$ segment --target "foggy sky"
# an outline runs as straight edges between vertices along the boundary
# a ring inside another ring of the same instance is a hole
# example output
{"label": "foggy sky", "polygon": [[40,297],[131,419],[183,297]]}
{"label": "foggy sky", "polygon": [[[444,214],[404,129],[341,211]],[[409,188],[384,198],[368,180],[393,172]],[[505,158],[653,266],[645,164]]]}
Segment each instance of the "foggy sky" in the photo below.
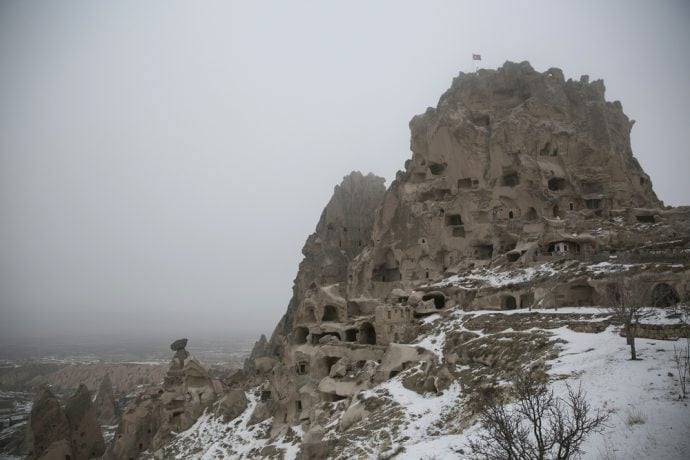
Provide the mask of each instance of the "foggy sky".
{"label": "foggy sky", "polygon": [[3,1],[0,5],[0,337],[66,336],[194,336],[202,333],[228,335],[270,333],[287,306],[305,238],[313,229],[336,184],[350,171],[373,172],[390,180],[410,156],[408,120],[436,103],[459,71],[471,71],[471,53],[482,53],[482,67],[496,68],[504,62],[529,60],[537,71],[560,66],[568,78],[605,78],[608,100],[621,100],[626,114],[637,121],[632,134],[633,150],[666,205],[690,204],[688,133],[690,129],[690,8],[685,1],[475,2],[445,1],[252,2],[92,1]]}

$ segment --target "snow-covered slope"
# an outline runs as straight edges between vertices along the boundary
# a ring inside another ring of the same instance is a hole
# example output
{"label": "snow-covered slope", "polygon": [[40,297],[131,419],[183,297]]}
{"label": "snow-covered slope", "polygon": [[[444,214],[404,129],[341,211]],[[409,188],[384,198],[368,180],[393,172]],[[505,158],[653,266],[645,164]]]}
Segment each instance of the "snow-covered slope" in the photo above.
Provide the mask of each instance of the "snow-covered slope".
{"label": "snow-covered slope", "polygon": [[[592,435],[584,444],[586,459],[642,458],[659,459],[686,459],[690,453],[690,408],[687,400],[679,400],[679,389],[673,356],[674,346],[681,346],[682,342],[637,339],[639,361],[630,361],[628,345],[604,309],[578,307],[554,310],[532,310],[462,312],[457,309],[427,318],[428,333],[419,338],[417,345],[429,349],[447,364],[452,350],[449,340],[462,331],[473,335],[461,346],[470,354],[451,365],[453,379],[441,393],[419,394],[409,383],[421,369],[412,368],[377,386],[361,393],[351,402],[346,400],[328,404],[323,411],[324,441],[329,445],[328,456],[335,458],[385,458],[416,459],[469,458],[468,440],[479,428],[472,410],[472,393],[478,385],[505,385],[506,360],[515,360],[516,369],[542,366],[550,376],[550,385],[558,395],[566,395],[566,384],[583,387],[592,406],[610,413],[605,433]],[[180,434],[166,450],[166,458],[197,459],[270,457],[297,458],[302,432],[298,425],[273,439],[269,439],[270,421],[249,426],[250,415],[258,397],[258,390],[247,392],[250,403],[245,413],[233,421],[225,422],[211,414],[206,414],[189,430]],[[646,321],[657,323],[673,323],[666,311],[657,311]],[[601,323],[600,332],[576,332],[583,323]],[[351,421],[341,430],[343,417],[358,412],[364,415]],[[525,346],[531,346],[529,356],[522,352]]]}

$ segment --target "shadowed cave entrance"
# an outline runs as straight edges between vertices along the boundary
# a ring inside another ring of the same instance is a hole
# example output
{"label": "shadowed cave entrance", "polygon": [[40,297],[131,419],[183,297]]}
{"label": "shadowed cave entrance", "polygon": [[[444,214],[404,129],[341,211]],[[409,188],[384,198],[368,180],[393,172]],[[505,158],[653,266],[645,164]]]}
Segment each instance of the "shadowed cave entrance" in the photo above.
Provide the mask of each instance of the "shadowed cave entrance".
{"label": "shadowed cave entrance", "polygon": [[363,344],[376,345],[376,334],[374,326],[370,323],[366,322],[362,324],[359,333],[359,343]]}
{"label": "shadowed cave entrance", "polygon": [[677,293],[674,288],[669,285],[665,283],[660,283],[655,286],[652,290],[651,296],[652,300],[652,305],[656,308],[667,308],[678,303],[680,299]]}
{"label": "shadowed cave entrance", "polygon": [[506,295],[501,298],[502,309],[505,310],[515,310],[517,307],[517,303],[515,297],[510,295]]}
{"label": "shadowed cave entrance", "polygon": [[422,297],[422,301],[427,301],[433,299],[435,308],[438,309],[443,309],[445,306],[446,299],[444,294],[441,292],[429,292]]}
{"label": "shadowed cave entrance", "polygon": [[322,317],[322,321],[329,322],[337,322],[339,319],[337,310],[334,306],[330,305],[326,305],[324,308],[323,316]]}

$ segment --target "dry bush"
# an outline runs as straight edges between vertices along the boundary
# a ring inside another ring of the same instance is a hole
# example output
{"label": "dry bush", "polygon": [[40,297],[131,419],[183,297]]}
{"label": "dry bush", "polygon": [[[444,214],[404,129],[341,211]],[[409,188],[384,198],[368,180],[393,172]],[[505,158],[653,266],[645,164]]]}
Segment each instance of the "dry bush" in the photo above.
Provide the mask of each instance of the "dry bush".
{"label": "dry bush", "polygon": [[487,393],[480,415],[480,422],[483,429],[475,440],[469,441],[469,446],[475,458],[490,460],[541,460],[548,458],[563,460],[575,458],[582,453],[581,446],[588,435],[603,431],[608,415],[598,410],[592,410],[580,386],[576,389],[568,386],[568,395],[563,398],[555,396],[553,390],[548,389],[546,383],[541,381],[530,373],[516,378],[513,382],[512,396],[516,399],[515,408],[509,408],[496,393]]}

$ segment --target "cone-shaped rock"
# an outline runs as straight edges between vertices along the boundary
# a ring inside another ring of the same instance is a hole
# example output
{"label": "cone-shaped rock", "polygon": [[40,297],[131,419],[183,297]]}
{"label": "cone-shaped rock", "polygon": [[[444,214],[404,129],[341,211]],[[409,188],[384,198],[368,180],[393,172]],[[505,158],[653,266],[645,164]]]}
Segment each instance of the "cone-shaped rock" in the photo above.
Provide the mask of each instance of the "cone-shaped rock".
{"label": "cone-shaped rock", "polygon": [[86,386],[81,384],[76,392],[67,402],[65,412],[71,431],[71,442],[75,460],[85,460],[96,457],[102,456],[105,450],[105,444],[100,425],[97,419],[95,409],[92,403],[91,396]]}
{"label": "cone-shaped rock", "polygon": [[48,388],[44,388],[34,401],[31,412],[27,430],[28,460],[43,458],[59,458],[63,459],[72,454],[70,447],[70,429],[68,420],[58,400]]}

